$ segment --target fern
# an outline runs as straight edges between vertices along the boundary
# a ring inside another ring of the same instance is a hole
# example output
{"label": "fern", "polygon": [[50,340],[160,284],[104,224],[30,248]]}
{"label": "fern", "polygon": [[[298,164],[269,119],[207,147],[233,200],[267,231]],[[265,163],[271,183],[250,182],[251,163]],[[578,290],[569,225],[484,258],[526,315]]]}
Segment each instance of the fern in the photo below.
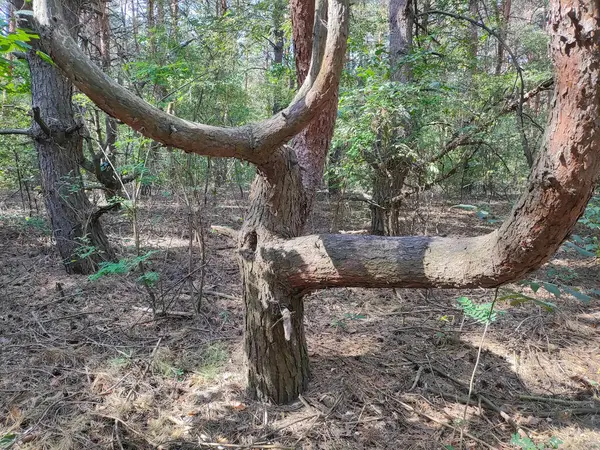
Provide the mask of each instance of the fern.
{"label": "fern", "polygon": [[481,304],[476,304],[466,297],[461,297],[456,300],[460,308],[466,316],[481,324],[488,324],[496,321],[499,315],[498,312],[493,310],[494,303],[490,302]]}
{"label": "fern", "polygon": [[[152,254],[156,253],[156,251],[150,251],[143,255],[138,256],[134,258],[128,258],[122,259],[117,262],[101,262],[99,269],[96,273],[89,276],[88,279],[91,281],[95,281],[105,276],[121,275],[129,273],[133,269],[134,269],[142,262],[146,261]],[[145,280],[139,280],[145,282],[150,282],[158,280],[158,274],[156,274],[156,280],[151,279]],[[155,277],[151,274],[151,278]],[[154,272],[150,273],[154,275]]]}

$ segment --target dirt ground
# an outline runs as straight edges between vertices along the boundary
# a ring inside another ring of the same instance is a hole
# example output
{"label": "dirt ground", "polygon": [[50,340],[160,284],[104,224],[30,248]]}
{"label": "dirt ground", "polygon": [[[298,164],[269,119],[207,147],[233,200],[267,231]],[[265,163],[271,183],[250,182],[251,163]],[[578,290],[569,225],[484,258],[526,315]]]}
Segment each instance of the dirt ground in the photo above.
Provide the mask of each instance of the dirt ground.
{"label": "dirt ground", "polygon": [[[600,449],[600,348],[599,343],[600,305],[597,300],[587,304],[563,293],[558,299],[543,289],[534,294],[528,286],[512,285],[498,291],[499,298],[513,290],[557,305],[552,312],[531,301],[517,307],[498,300],[495,309],[502,312],[484,333],[485,326],[465,316],[455,299],[465,296],[475,302],[492,302],[497,291],[390,290],[338,289],[315,293],[306,298],[306,327],[312,374],[309,390],[294,405],[276,406],[255,402],[245,397],[242,344],[243,311],[233,243],[217,233],[206,232],[204,293],[200,315],[194,315],[191,280],[199,287],[198,270],[201,259],[197,244],[190,256],[188,218],[182,196],[160,194],[144,199],[139,210],[143,251],[156,250],[146,264],[161,277],[152,289],[159,304],[168,306],[169,314],[154,317],[149,308],[149,293],[136,281],[139,273],[103,277],[93,282],[85,276],[66,276],[53,246],[47,224],[23,211],[6,195],[0,206],[0,448],[39,449],[190,449],[208,448],[397,449]],[[406,232],[455,236],[480,234],[498,225],[444,203],[422,199],[418,209],[406,214]],[[563,247],[552,261],[528,279],[565,284],[587,292],[600,287],[597,262]],[[354,231],[369,228],[366,205],[329,202],[322,199],[308,225],[312,231]],[[203,225],[239,225],[246,201],[221,195],[212,198],[202,213]],[[129,216],[124,211],[106,217],[106,230],[124,258],[133,254],[133,240]],[[486,203],[499,219],[510,209],[506,202]],[[470,403],[466,405],[472,373],[479,355]],[[190,257],[195,273],[189,278]]]}

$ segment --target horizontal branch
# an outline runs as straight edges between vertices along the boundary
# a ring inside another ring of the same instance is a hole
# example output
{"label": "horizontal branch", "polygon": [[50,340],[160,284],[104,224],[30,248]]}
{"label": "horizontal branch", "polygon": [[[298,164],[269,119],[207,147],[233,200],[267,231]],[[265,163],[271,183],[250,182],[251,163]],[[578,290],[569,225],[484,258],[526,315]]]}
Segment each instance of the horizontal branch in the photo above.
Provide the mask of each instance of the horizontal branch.
{"label": "horizontal branch", "polygon": [[[304,292],[333,287],[388,287],[425,288],[432,287],[447,288],[477,286],[494,287],[507,279],[495,277],[489,259],[495,238],[495,234],[480,237],[459,239],[435,237],[391,237],[348,235],[335,235],[311,235],[280,242],[262,250],[262,259],[274,261],[273,269],[279,279],[285,279],[293,289]],[[456,264],[448,263],[456,260]]]}
{"label": "horizontal branch", "polygon": [[[546,91],[551,90],[554,84],[554,78],[549,79],[545,80],[535,87],[529,91],[523,94],[523,102],[527,102],[542,92]],[[502,109],[501,114],[505,114],[509,112],[517,111],[519,107],[520,100],[517,99],[507,103]]]}
{"label": "horizontal branch", "polygon": [[33,133],[31,129],[0,129],[0,135],[24,135],[26,136],[33,137]]}
{"label": "horizontal branch", "polygon": [[[281,112],[262,122],[236,128],[218,127],[196,123],[179,118],[152,106],[109,77],[82,52],[62,21],[61,7],[59,0],[34,0],[34,16],[40,36],[52,59],[74,83],[77,87],[109,115],[122,121],[145,136],[169,146],[202,155],[220,157],[232,157],[252,162],[261,168],[267,167],[271,155],[284,143],[304,128],[336,92],[344,61],[348,26],[348,0],[329,0],[326,44],[322,61],[313,61],[313,66],[322,67],[316,78],[309,77],[292,103]],[[319,22],[315,27],[315,33],[320,33],[321,27]]]}

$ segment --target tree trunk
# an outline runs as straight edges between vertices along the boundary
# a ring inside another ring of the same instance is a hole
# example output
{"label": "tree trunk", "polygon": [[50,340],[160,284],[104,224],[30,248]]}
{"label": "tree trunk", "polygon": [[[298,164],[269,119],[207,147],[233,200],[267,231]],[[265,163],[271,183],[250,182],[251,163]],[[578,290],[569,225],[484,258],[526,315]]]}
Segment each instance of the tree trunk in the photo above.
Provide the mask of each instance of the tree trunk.
{"label": "tree trunk", "polygon": [[373,179],[373,203],[376,204],[370,206],[371,212],[371,233],[375,235],[392,236],[397,236],[401,234],[399,223],[401,202],[402,198],[402,190],[409,168],[408,162],[404,159],[393,158],[377,165]]}
{"label": "tree trunk", "polygon": [[299,169],[293,150],[282,150],[275,164],[282,177],[276,184],[271,183],[262,175],[258,174],[251,189],[251,203],[248,215],[242,229],[239,246],[240,252],[240,264],[246,312],[245,319],[245,345],[248,375],[248,393],[252,398],[279,403],[287,403],[295,399],[306,388],[309,375],[308,358],[303,323],[303,301],[301,295],[295,295],[273,275],[273,262],[266,258],[263,249],[272,241],[281,237],[294,237],[300,234],[306,218],[307,205]]}
{"label": "tree trunk", "polygon": [[[80,127],[74,119],[72,101],[72,82],[61,74],[57,67],[46,62],[37,54],[38,45],[26,54],[31,76],[32,105],[34,120],[32,124],[35,146],[37,151],[45,203],[52,226],[54,238],[67,273],[90,274],[96,270],[99,262],[113,259],[114,255],[99,220],[101,214],[93,208],[83,189],[80,167],[83,157],[82,145],[83,139],[79,131]],[[72,33],[76,31],[78,5],[73,1],[69,6],[65,19]],[[21,9],[32,8],[23,4]]]}
{"label": "tree trunk", "polygon": [[[468,48],[468,52],[469,64],[471,66],[470,75],[472,76],[473,72],[475,72],[477,68],[478,44],[478,36],[479,28],[474,24],[469,24]],[[469,12],[472,19],[479,20],[479,0],[469,0]]]}
{"label": "tree trunk", "polygon": [[[400,140],[410,140],[412,124],[410,119],[400,118],[391,118],[391,123],[382,122],[380,126],[378,144],[371,165],[373,169],[372,182],[372,189],[374,205],[371,205],[371,233],[377,235],[396,236],[400,234],[399,222],[402,190],[410,166],[407,159],[397,154],[396,143]],[[411,65],[403,59],[411,52],[413,43],[413,31],[414,17],[411,0],[389,0],[389,10],[390,80],[400,83],[408,83],[411,78]],[[403,130],[400,137],[399,128]]]}
{"label": "tree trunk", "polygon": [[[504,43],[506,42],[508,31],[509,22],[511,10],[511,4],[512,0],[504,0],[501,4],[501,10],[497,10],[497,16],[499,35]],[[503,64],[504,60],[504,56],[505,50],[502,42],[498,41],[497,44],[497,53],[495,73],[497,75],[501,74]]]}
{"label": "tree trunk", "polygon": [[[50,132],[49,137],[38,122],[34,122],[35,144],[39,159],[45,203],[51,221],[56,244],[67,272],[71,273],[90,274],[96,270],[98,262],[113,259],[113,254],[99,221],[99,217],[92,212],[93,208],[84,191],[79,165],[83,159],[82,146],[83,139],[79,133],[74,119],[71,101],[72,85],[56,68],[42,60],[34,51],[29,51],[28,58],[31,75],[32,107],[39,108],[40,117]],[[95,252],[89,255],[85,254],[93,248]]]}
{"label": "tree trunk", "polygon": [[[283,147],[268,165],[271,169],[269,178],[259,172],[254,182],[250,194],[251,203],[248,214],[242,229],[240,241],[240,263],[246,311],[245,330],[245,344],[248,372],[248,392],[251,397],[278,403],[287,403],[296,399],[306,388],[310,373],[303,321],[303,296],[291,290],[274,275],[274,263],[264,251],[274,240],[292,238],[300,235],[310,212],[315,191],[322,178],[325,160],[332,136],[337,109],[337,91],[309,126],[295,138],[291,147]],[[296,53],[297,78],[300,85],[310,73],[310,65],[313,42],[313,25],[315,21],[315,7],[311,0],[292,0],[292,19]],[[326,12],[321,9],[317,16]],[[317,27],[321,26],[317,18]]]}

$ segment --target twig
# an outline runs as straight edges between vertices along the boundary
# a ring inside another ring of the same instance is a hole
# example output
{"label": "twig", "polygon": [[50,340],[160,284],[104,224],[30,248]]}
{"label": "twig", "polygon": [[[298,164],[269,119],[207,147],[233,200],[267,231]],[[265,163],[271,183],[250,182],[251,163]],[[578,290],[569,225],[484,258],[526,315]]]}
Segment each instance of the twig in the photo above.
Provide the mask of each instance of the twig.
{"label": "twig", "polygon": [[132,309],[133,309],[153,314],[157,317],[182,317],[186,318],[190,317],[194,317],[194,313],[183,311],[159,311],[153,312],[151,308],[147,307],[143,307],[133,306]]}
{"label": "twig", "polygon": [[122,424],[127,429],[140,437],[149,444],[156,449],[157,445],[155,444],[142,433],[131,426],[123,420],[117,417],[103,414],[98,412],[90,411],[90,414],[100,417],[108,419]]}
{"label": "twig", "polygon": [[588,405],[593,402],[593,400],[587,401],[581,401],[562,399],[550,397],[543,397],[527,395],[519,395],[519,399],[529,401],[533,401],[553,403],[569,406],[580,405]]}
{"label": "twig", "polygon": [[128,393],[126,397],[126,401],[128,401],[133,392],[137,387],[139,383],[139,379],[140,380],[144,379],[150,368],[154,359],[156,353],[162,340],[162,337],[160,337],[154,347],[150,357],[150,361],[146,366],[142,375],[136,382],[135,384]]}
{"label": "twig", "polygon": [[291,450],[295,450],[295,447],[291,447],[283,446],[275,444],[250,444],[246,445],[234,444],[219,443],[207,442],[199,442],[198,445],[208,447],[223,447],[227,448],[250,449],[272,449]]}
{"label": "twig", "polygon": [[564,417],[568,417],[573,415],[600,414],[600,408],[573,408],[571,409],[565,409],[558,411],[548,411],[536,412],[535,415],[542,418],[551,417],[557,417],[559,418]]}
{"label": "twig", "polygon": [[240,300],[240,297],[235,296],[219,292],[215,291],[206,290],[205,289],[204,294],[212,295],[232,300]]}
{"label": "twig", "polygon": [[[455,432],[460,432],[460,430],[446,422],[440,420],[436,418],[425,413],[419,411],[407,404],[391,396],[384,391],[377,387],[374,388],[387,397],[393,400],[407,410],[438,424]],[[465,432],[463,434],[470,439],[471,439],[489,449],[494,450],[496,448],[469,433]]]}
{"label": "twig", "polygon": [[118,444],[120,449],[123,450],[124,450],[119,433],[118,424],[119,423],[116,419],[114,422],[114,430],[116,441]]}
{"label": "twig", "polygon": [[[480,359],[481,354],[486,335],[491,319],[498,296],[499,289],[496,288],[494,297],[485,325],[479,345],[478,351],[475,363],[470,380],[468,394],[463,414],[463,422],[466,423],[466,418],[468,407],[473,391],[474,383],[477,370]],[[461,427],[461,442],[462,444],[463,427]]]}
{"label": "twig", "polygon": [[423,366],[419,366],[415,379],[412,385],[409,389],[408,391],[412,391],[417,385],[423,371]]}

